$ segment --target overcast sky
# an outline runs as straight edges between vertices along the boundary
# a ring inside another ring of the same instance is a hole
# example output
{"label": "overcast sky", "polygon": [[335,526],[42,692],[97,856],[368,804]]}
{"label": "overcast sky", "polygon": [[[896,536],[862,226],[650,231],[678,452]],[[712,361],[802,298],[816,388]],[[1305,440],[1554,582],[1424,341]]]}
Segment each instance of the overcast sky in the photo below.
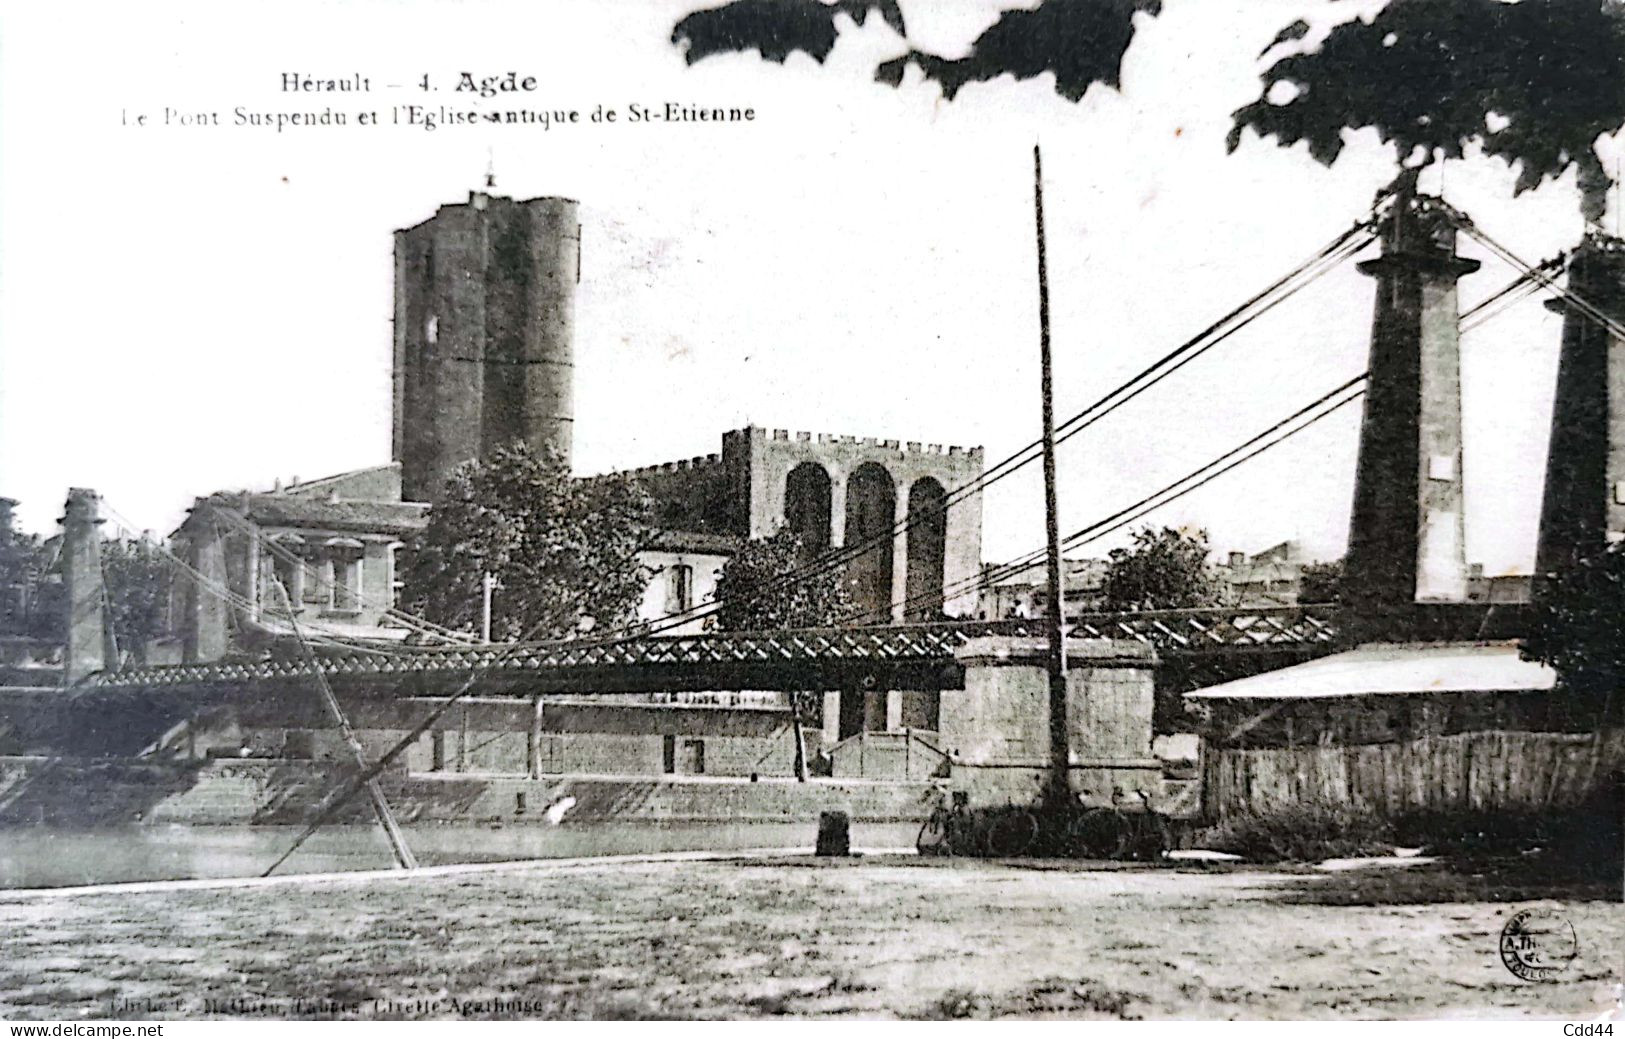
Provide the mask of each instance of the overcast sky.
{"label": "overcast sky", "polygon": [[[898,90],[871,82],[872,67],[900,47],[880,20],[846,34],[827,64],[727,55],[686,67],[668,34],[690,2],[285,3],[242,12],[223,4],[9,6],[0,21],[0,493],[21,499],[24,527],[52,530],[68,486],[91,486],[138,526],[170,530],[194,496],[386,462],[390,455],[391,233],[468,196],[493,160],[500,194],[580,199],[584,260],[577,318],[576,465],[585,473],[716,452],[722,431],[748,424],[985,447],[992,463],[1038,434],[1037,326],[1030,147],[1044,146],[1059,411],[1064,418],[1290,268],[1360,216],[1394,172],[1389,151],[1359,134],[1333,170],[1254,138],[1225,156],[1229,112],[1256,97],[1259,49],[1296,16],[1324,25],[1373,4],[1167,0],[1162,18],[1142,18],[1119,93],[1097,87],[1078,105],[1055,96],[1047,79],[968,86],[952,104],[914,74]],[[1062,529],[1075,529],[1157,488],[1364,369],[1372,283],[1346,266],[1060,450]],[[1531,567],[1560,321],[1531,300],[1466,338],[1464,352],[1469,557],[1497,572]],[[1323,558],[1342,554],[1359,417],[1354,407],[1157,515],[1158,521],[1207,527],[1215,548],[1256,550],[1294,536]],[[408,84],[433,76],[443,105],[462,71],[535,75],[539,90],[482,108],[622,108],[616,126],[259,129],[230,127],[233,111],[390,109],[426,99]],[[1527,259],[1545,258],[1580,238],[1573,176],[1514,202],[1506,168],[1478,158],[1443,171],[1445,196]],[[991,490],[985,506],[985,557],[995,562],[1042,543],[1039,477],[1035,466]],[[916,44],[953,54],[994,19],[995,4],[904,5]],[[754,107],[756,122],[726,126],[627,124],[625,106],[669,102]],[[372,94],[294,97],[280,91],[282,72],[370,76]],[[163,108],[221,113],[219,129],[120,125],[140,112],[161,121]],[[1493,259],[1462,285],[1467,306],[1513,277]]]}

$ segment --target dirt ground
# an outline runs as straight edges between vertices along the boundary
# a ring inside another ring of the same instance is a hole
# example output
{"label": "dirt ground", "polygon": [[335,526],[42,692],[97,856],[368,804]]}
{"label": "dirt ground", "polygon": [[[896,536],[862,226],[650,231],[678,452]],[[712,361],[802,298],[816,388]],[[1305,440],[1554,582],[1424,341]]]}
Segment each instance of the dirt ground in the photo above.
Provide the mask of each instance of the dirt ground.
{"label": "dirt ground", "polygon": [[[267,1017],[731,1018],[769,1015],[883,1017],[1319,1018],[1516,1017],[1594,1018],[1614,1003],[1613,985],[1625,976],[1625,918],[1616,887],[1542,883],[1526,863],[1516,875],[1488,867],[1474,873],[1437,865],[1333,872],[1225,868],[1188,869],[872,858],[839,861],[802,859],[552,866],[521,871],[378,881],[350,879],[266,888],[99,893],[0,901],[0,1019]],[[1555,909],[1573,923],[1580,954],[1554,983],[1516,979],[1499,961],[1497,936],[1513,912],[1536,904]]]}

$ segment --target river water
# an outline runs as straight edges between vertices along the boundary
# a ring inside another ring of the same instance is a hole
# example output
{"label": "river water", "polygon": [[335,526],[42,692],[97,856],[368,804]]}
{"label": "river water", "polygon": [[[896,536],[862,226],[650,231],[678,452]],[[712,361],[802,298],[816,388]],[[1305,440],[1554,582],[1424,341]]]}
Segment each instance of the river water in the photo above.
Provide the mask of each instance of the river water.
{"label": "river water", "polygon": [[[0,829],[0,889],[55,887],[138,881],[258,876],[289,847],[302,828],[295,826],[222,826],[134,825],[126,827],[80,830],[33,827]],[[405,827],[407,842],[422,865],[435,865],[683,851],[812,848],[816,837],[816,823],[658,823],[621,821],[565,822],[560,825],[531,824],[517,825],[428,824]],[[394,861],[384,836],[374,825],[328,826],[312,837],[276,872],[286,874],[390,868]],[[852,825],[853,847],[896,848],[912,846],[918,824],[857,824]]]}

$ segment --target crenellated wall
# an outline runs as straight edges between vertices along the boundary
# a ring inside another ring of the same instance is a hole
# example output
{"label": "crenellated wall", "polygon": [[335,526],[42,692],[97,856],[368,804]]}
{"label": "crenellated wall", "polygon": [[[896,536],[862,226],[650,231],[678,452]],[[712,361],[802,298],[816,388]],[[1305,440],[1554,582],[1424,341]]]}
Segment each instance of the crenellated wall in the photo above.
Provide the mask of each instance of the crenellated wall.
{"label": "crenellated wall", "polygon": [[733,535],[737,530],[735,501],[731,492],[732,485],[721,454],[703,456],[618,472],[612,475],[628,477],[639,482],[655,501],[654,523],[662,529]]}
{"label": "crenellated wall", "polygon": [[[854,600],[867,612],[859,620],[866,623],[933,619],[941,611],[953,616],[973,616],[976,608],[975,578],[981,565],[982,500],[978,491],[951,502],[944,515],[939,503],[983,472],[983,448],[751,427],[723,433],[721,453],[618,472],[639,481],[656,500],[656,522],[665,529],[724,534],[753,539],[768,537],[787,523],[815,522],[819,536],[807,537],[820,550],[872,542],[874,546],[847,564]],[[812,465],[828,485],[818,497],[816,519],[791,511],[788,490],[792,472]],[[911,495],[918,514],[910,530],[898,529],[909,523]],[[878,536],[896,530],[888,542]]]}
{"label": "crenellated wall", "polygon": [[[749,504],[745,533],[751,537],[766,537],[786,521],[786,487],[792,471],[804,464],[818,465],[829,479],[830,546],[847,548],[855,542],[848,535],[848,522],[860,512],[848,492],[860,467],[876,466],[890,479],[892,524],[879,523],[878,528],[901,527],[908,519],[909,495],[921,481],[934,480],[939,491],[948,494],[981,475],[984,459],[982,448],[749,427],[723,434],[723,459],[737,459],[734,478]],[[942,609],[951,615],[972,616],[977,596],[970,582],[981,565],[982,498],[979,492],[964,496],[948,508],[942,539],[942,586],[948,589],[966,581],[965,590],[949,596]],[[874,601],[878,620],[903,620],[906,613],[922,612],[905,607],[904,600],[916,599],[914,606],[925,604],[925,599],[910,592],[908,535],[898,532],[890,549],[889,579],[864,586],[867,590],[879,585],[885,602]],[[869,552],[855,564],[861,567]]]}

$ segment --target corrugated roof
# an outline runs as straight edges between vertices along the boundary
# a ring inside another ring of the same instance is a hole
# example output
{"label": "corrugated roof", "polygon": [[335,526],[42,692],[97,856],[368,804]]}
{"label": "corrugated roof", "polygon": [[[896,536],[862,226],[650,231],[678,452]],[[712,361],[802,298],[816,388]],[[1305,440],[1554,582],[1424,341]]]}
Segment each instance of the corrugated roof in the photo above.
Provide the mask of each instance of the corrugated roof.
{"label": "corrugated roof", "polygon": [[1377,695],[1428,695],[1438,693],[1544,691],[1554,688],[1557,673],[1545,665],[1520,659],[1516,643],[1372,644],[1309,662],[1187,693],[1186,698],[1216,700],[1286,700]]}

